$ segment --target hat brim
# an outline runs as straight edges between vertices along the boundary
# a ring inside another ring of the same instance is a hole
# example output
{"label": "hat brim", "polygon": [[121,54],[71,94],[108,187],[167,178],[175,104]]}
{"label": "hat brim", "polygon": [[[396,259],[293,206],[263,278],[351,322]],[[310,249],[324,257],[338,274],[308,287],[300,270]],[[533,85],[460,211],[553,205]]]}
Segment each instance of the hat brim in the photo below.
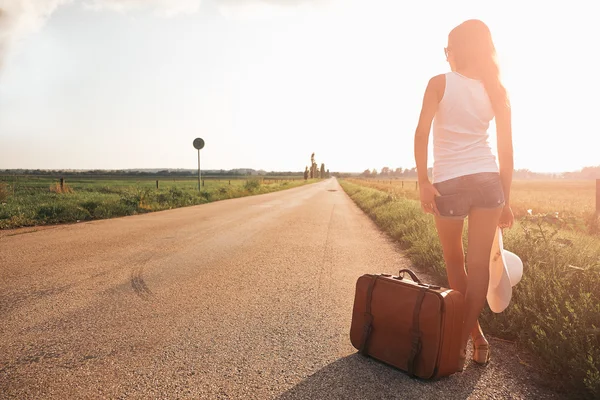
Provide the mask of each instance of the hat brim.
{"label": "hat brim", "polygon": [[[510,303],[512,295],[512,286],[507,264],[506,252],[503,248],[502,233],[498,227],[493,243],[489,266],[490,270],[489,282],[487,296],[488,305],[493,312],[499,313],[505,310]],[[516,265],[512,256],[508,256],[512,265]],[[515,272],[515,279],[518,275],[517,270]],[[522,276],[522,267],[521,274]]]}
{"label": "hat brim", "polygon": [[522,277],[523,273],[523,263],[521,259],[515,254],[507,250],[503,250],[503,256],[505,261],[505,265],[510,279],[511,286],[515,287],[514,286],[519,283]]}

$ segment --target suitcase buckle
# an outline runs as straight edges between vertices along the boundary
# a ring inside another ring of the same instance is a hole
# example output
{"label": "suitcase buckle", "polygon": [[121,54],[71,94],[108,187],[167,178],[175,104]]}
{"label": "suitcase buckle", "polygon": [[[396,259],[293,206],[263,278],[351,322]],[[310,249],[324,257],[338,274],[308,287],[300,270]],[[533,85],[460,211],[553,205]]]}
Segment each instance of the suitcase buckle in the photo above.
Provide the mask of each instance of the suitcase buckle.
{"label": "suitcase buckle", "polygon": [[363,327],[363,333],[369,335],[371,331],[373,318],[372,314],[365,312],[364,316],[365,318],[364,324]]}
{"label": "suitcase buckle", "polygon": [[361,354],[366,355],[368,354],[367,344],[372,330],[372,314],[371,314],[367,312],[364,313],[365,321],[363,327],[363,332],[360,349],[359,350]]}
{"label": "suitcase buckle", "polygon": [[415,353],[416,355],[421,349],[421,337],[422,335],[420,331],[416,331],[411,329],[412,343],[412,349]]}
{"label": "suitcase buckle", "polygon": [[363,327],[363,333],[364,337],[369,337],[372,329],[372,325],[370,323],[366,323]]}
{"label": "suitcase buckle", "polygon": [[415,368],[416,358],[420,353],[422,348],[421,337],[421,332],[411,329],[412,343],[411,350],[408,362],[408,371],[411,377],[415,377]]}
{"label": "suitcase buckle", "polygon": [[411,354],[413,357],[420,353],[422,346],[421,341],[419,340],[416,341],[418,342],[413,341],[411,349]]}

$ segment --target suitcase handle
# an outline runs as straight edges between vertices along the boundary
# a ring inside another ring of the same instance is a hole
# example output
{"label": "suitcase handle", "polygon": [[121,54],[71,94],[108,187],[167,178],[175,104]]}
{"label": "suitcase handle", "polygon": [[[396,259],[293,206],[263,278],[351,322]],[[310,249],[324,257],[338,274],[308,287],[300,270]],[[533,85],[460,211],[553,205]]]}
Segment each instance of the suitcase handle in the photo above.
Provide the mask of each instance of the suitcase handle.
{"label": "suitcase handle", "polygon": [[401,279],[404,278],[400,275],[403,273],[408,273],[413,281],[420,284],[421,282],[414,272],[409,269],[401,269],[398,274],[398,275]]}

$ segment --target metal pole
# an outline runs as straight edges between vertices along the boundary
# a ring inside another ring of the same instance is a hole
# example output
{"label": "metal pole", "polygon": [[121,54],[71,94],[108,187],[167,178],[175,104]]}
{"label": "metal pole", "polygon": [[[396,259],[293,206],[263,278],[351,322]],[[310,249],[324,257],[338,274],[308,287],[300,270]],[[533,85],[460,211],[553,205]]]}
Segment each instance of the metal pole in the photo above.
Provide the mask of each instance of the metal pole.
{"label": "metal pole", "polygon": [[200,151],[198,148],[198,190],[200,194],[201,188],[201,177],[200,160]]}

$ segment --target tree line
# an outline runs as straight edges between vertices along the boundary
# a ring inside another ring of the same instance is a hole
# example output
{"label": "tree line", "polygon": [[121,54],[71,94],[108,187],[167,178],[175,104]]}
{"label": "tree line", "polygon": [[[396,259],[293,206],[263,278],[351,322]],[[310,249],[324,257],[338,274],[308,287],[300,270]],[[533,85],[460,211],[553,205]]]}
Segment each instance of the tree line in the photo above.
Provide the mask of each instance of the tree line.
{"label": "tree line", "polygon": [[[594,167],[585,167],[579,171],[555,173],[542,173],[534,172],[528,169],[517,169],[513,171],[513,179],[580,179],[584,180],[591,179],[600,179],[600,166]],[[360,175],[361,177],[372,178],[413,178],[417,177],[417,173],[416,168],[405,169],[401,168],[392,169],[388,167],[384,167],[379,171],[376,169],[365,169]],[[428,168],[428,175],[432,177],[432,168]]]}
{"label": "tree line", "polygon": [[[417,177],[417,173],[416,168],[406,169],[400,168],[392,169],[388,167],[383,167],[379,172],[375,169],[367,169],[360,174],[363,177],[371,178],[376,177],[403,177],[408,178]],[[431,174],[431,168],[429,168],[427,173]]]}
{"label": "tree line", "polygon": [[311,155],[311,160],[310,169],[309,166],[305,166],[304,177],[305,180],[309,179],[314,179],[319,178],[321,179],[330,177],[330,171],[325,169],[325,164],[321,163],[320,169],[319,169],[315,160],[315,155],[314,151]]}
{"label": "tree line", "polygon": [[[0,175],[10,176],[15,175],[42,176],[68,176],[75,177],[79,176],[86,177],[100,176],[147,177],[194,177],[198,174],[197,170],[179,169],[139,170],[102,170],[98,169],[92,170],[64,170],[56,169],[52,170],[32,169],[6,169],[0,171]],[[304,174],[300,171],[272,171],[268,172],[263,170],[245,169],[240,169],[222,170],[203,170],[201,175],[209,177],[221,176],[225,177],[246,176],[301,176]]]}

